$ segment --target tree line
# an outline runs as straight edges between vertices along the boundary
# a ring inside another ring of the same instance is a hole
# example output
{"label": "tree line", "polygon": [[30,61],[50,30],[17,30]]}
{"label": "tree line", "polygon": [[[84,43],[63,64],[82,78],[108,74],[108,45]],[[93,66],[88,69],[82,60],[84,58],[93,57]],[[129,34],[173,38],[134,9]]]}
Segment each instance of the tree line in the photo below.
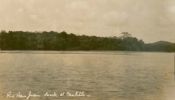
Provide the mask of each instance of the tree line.
{"label": "tree line", "polygon": [[175,51],[175,44],[168,44],[161,45],[164,43],[154,44],[147,44],[142,40],[137,39],[136,37],[132,37],[128,32],[122,32],[122,36],[118,37],[114,36],[115,37],[100,37],[94,36],[80,35],[76,35],[72,33],[68,33],[64,31],[62,32],[56,32],[52,31],[48,32],[44,31],[45,32],[33,32],[15,31],[11,31],[5,32],[7,31],[1,31],[0,34],[0,49],[3,50],[111,50],[130,51],[168,51],[170,52]]}

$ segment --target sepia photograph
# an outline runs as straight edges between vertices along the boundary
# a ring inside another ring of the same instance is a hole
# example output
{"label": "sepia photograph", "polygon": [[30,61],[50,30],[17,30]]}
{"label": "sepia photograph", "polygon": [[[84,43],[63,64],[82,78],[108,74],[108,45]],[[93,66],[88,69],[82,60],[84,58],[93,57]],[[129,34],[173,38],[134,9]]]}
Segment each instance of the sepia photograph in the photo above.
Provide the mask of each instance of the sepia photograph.
{"label": "sepia photograph", "polygon": [[175,0],[0,0],[0,100],[175,100]]}

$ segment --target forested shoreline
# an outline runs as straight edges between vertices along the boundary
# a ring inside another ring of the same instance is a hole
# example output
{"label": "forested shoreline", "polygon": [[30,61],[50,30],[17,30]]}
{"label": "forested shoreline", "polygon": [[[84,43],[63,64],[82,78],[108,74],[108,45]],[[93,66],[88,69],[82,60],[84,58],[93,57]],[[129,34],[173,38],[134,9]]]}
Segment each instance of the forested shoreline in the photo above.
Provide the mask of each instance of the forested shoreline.
{"label": "forested shoreline", "polygon": [[68,33],[64,31],[62,32],[56,32],[52,31],[48,32],[44,31],[45,32],[33,32],[15,31],[11,31],[5,32],[7,31],[1,31],[0,34],[0,49],[3,50],[61,50],[88,50],[105,50],[134,51],[160,51],[171,52],[175,52],[175,43],[166,42],[164,41],[160,41],[153,43],[146,44],[144,41],[131,36],[132,35],[127,32],[122,32],[122,35],[119,37],[113,36],[115,37],[100,37],[94,36],[80,35],[76,35],[72,33]]}

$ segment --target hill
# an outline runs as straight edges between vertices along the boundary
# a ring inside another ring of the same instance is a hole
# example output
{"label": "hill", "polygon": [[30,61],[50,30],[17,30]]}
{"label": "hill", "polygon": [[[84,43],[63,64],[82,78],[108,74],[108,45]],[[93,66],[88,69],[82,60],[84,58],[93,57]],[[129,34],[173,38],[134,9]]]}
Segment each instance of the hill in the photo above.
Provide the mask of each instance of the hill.
{"label": "hill", "polygon": [[127,32],[122,32],[122,36],[118,37],[114,36],[115,37],[100,37],[94,36],[80,35],[76,35],[72,33],[68,33],[64,31],[62,32],[56,32],[52,31],[48,32],[44,31],[45,32],[33,32],[13,31],[5,32],[7,31],[1,31],[0,34],[0,49],[3,50],[99,50],[110,50],[129,51],[156,51],[171,52],[175,52],[175,44],[173,43],[168,42],[164,41],[160,41],[153,43],[146,44],[143,40],[140,40],[135,37],[131,37],[133,36]]}
{"label": "hill", "polygon": [[147,44],[145,44],[145,50],[148,51],[164,51],[171,52],[175,51],[175,43],[173,43],[165,41],[160,41],[156,42]]}

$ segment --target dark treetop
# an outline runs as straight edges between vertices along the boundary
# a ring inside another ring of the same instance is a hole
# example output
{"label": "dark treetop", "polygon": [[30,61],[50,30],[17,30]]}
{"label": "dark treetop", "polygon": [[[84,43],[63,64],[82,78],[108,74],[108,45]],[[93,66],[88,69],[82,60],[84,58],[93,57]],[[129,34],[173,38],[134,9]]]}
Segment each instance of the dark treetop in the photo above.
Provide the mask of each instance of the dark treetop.
{"label": "dark treetop", "polygon": [[59,33],[57,32],[52,31],[48,32],[33,32],[13,31],[5,32],[7,31],[1,31],[0,34],[0,49],[3,50],[111,50],[130,51],[159,51],[174,52],[175,50],[175,44],[173,43],[162,41],[147,44],[143,41],[131,36],[132,35],[127,32],[122,32],[122,36],[118,37],[102,37],[92,36],[80,35],[76,35],[71,33],[69,34],[65,32],[64,31]]}

